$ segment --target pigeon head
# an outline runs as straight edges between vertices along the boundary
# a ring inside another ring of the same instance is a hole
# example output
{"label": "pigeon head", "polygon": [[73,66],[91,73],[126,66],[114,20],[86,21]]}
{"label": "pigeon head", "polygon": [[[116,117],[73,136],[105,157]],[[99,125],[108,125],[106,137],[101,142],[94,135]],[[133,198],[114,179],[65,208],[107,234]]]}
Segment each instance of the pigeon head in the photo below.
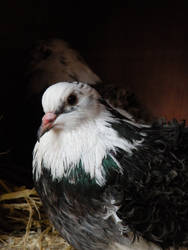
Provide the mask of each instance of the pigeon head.
{"label": "pigeon head", "polygon": [[101,110],[102,106],[98,100],[100,99],[100,96],[96,90],[88,85],[83,83],[79,83],[75,82],[71,83],[64,82],[60,82],[49,87],[44,93],[42,99],[42,104],[45,115],[43,117],[41,126],[38,133],[39,139],[43,135],[48,131],[52,129],[56,131],[63,130],[70,130],[74,129],[79,126],[83,123],[95,118]]}

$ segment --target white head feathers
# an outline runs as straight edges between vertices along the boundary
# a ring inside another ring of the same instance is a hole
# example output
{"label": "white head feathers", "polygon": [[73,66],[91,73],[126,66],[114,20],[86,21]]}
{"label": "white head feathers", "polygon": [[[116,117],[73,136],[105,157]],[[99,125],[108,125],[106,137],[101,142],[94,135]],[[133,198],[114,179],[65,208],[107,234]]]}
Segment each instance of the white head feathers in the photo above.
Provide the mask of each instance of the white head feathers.
{"label": "white head feathers", "polygon": [[[42,103],[43,109],[45,113],[50,112],[59,114],[54,124],[55,128],[63,126],[64,130],[66,129],[70,130],[75,128],[75,127],[79,126],[80,122],[86,121],[88,119],[93,119],[99,113],[102,106],[100,105],[98,100],[100,96],[95,89],[91,88],[89,85],[81,83],[75,83],[77,82],[71,83],[61,82],[56,84],[49,87],[44,93],[42,99]],[[74,103],[69,102],[70,97],[74,98]]]}

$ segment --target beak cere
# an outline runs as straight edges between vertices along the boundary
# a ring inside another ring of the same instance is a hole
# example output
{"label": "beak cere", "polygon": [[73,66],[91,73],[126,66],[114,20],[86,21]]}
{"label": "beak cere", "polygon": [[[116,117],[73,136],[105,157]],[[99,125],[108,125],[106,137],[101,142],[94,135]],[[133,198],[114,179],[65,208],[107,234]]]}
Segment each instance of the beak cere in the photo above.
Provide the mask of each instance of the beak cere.
{"label": "beak cere", "polygon": [[41,137],[48,131],[53,127],[53,124],[57,117],[57,115],[53,113],[49,112],[50,113],[47,113],[43,116],[42,121],[42,123],[38,131],[38,140],[40,140],[40,136]]}

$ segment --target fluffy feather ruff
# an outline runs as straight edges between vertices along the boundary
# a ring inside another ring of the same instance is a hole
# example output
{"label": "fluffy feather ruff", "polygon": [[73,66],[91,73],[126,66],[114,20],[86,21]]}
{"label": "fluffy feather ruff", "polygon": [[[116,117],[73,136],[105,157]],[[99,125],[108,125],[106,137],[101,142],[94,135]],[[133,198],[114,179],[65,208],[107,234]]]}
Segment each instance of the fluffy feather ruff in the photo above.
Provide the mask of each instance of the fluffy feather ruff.
{"label": "fluffy feather ruff", "polygon": [[[114,157],[115,153],[118,148],[121,149],[131,155],[133,149],[135,149],[142,145],[142,140],[135,140],[130,142],[121,138],[109,123],[119,123],[111,115],[108,111],[102,111],[95,120],[91,119],[86,122],[79,125],[77,123],[77,129],[60,133],[56,130],[51,130],[41,138],[39,143],[36,143],[34,151],[34,159],[33,163],[34,169],[34,172],[36,167],[36,178],[40,178],[42,162],[46,168],[50,169],[53,179],[60,179],[69,175],[70,171],[78,165],[80,160],[87,174],[89,174],[92,179],[93,177],[100,186],[104,185],[106,181],[105,178],[105,173],[102,164],[102,160],[109,154],[117,163],[120,173],[122,167]],[[66,120],[66,113],[62,119]]]}

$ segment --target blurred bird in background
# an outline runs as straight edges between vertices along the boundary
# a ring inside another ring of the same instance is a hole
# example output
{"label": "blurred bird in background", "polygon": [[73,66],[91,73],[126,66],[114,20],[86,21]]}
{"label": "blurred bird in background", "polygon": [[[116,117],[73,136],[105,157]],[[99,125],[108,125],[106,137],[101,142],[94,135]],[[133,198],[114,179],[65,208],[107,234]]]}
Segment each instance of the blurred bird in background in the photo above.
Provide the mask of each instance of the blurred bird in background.
{"label": "blurred bird in background", "polygon": [[27,65],[25,77],[28,88],[28,94],[36,103],[36,96],[40,100],[42,94],[47,87],[58,82],[72,82],[76,81],[80,82],[84,82],[95,87],[103,96],[105,99],[115,107],[128,112],[132,117],[135,121],[150,122],[153,118],[146,109],[139,101],[132,91],[126,87],[126,82],[124,86],[117,86],[116,83],[111,84],[105,83],[102,80],[97,74],[93,72],[84,59],[76,50],[71,48],[68,43],[61,39],[49,39],[39,41],[34,45],[28,54],[27,61]]}

